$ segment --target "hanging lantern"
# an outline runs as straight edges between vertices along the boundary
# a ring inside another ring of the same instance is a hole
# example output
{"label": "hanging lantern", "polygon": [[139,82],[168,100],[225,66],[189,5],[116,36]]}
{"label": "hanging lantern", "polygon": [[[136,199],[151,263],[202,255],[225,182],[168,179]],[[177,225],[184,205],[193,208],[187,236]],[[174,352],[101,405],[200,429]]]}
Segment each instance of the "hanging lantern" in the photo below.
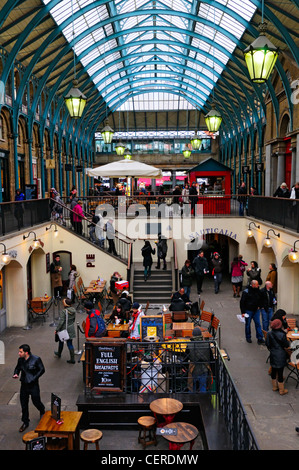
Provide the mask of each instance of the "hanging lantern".
{"label": "hanging lantern", "polygon": [[192,153],[187,144],[186,143],[185,148],[183,151],[184,158],[189,158],[191,156],[191,152]]}
{"label": "hanging lantern", "polygon": [[112,141],[113,136],[114,132],[112,128],[110,127],[108,123],[108,119],[105,120],[105,125],[102,130],[101,133],[105,144],[110,144]]}
{"label": "hanging lantern", "polygon": [[115,146],[115,150],[117,154],[117,155],[121,156],[124,155],[125,149],[126,149],[124,144],[120,143],[122,142],[120,140],[119,143]]}
{"label": "hanging lantern", "polygon": [[84,108],[86,104],[87,99],[85,95],[78,90],[78,82],[75,78],[73,81],[73,86],[69,92],[65,97],[64,95],[64,100],[71,118],[76,119],[80,118],[82,116]]}
{"label": "hanging lantern", "polygon": [[267,27],[267,23],[261,23],[259,26],[260,34],[258,38],[244,50],[244,56],[245,60],[251,80],[255,83],[262,83],[266,82],[271,74],[276,62],[278,55],[278,50],[270,41],[265,34]]}
{"label": "hanging lantern", "polygon": [[130,151],[127,147],[124,152],[124,158],[128,160],[131,160],[132,156],[131,157],[131,153]]}
{"label": "hanging lantern", "polygon": [[202,143],[202,139],[199,138],[197,134],[197,132],[192,139],[190,141],[191,145],[193,150],[197,150],[200,149]]}
{"label": "hanging lantern", "polygon": [[215,105],[213,102],[212,107],[212,109],[210,111],[205,117],[205,121],[209,131],[213,133],[218,131],[220,127],[222,121],[222,117],[220,113],[215,109]]}

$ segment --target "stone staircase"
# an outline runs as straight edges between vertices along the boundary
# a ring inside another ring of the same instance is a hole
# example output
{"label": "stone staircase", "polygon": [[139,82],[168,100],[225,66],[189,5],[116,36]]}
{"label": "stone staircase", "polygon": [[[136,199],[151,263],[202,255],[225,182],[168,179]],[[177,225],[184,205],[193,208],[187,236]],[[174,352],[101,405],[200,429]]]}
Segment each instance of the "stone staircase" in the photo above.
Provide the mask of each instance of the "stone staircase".
{"label": "stone staircase", "polygon": [[133,290],[134,294],[134,301],[135,301],[145,306],[149,300],[150,305],[169,305],[172,293],[173,286],[172,281],[172,272],[170,268],[170,262],[168,270],[159,269],[155,269],[155,265],[153,263],[151,275],[146,282],[144,279],[144,272],[142,266],[135,266],[134,273],[134,286]]}

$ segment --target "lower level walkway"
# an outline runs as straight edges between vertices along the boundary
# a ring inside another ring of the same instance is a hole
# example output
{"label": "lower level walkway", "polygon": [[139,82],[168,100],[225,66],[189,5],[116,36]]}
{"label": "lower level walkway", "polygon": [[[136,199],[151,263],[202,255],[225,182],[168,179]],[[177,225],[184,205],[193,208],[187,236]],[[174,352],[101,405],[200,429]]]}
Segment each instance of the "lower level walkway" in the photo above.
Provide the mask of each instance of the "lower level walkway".
{"label": "lower level walkway", "polygon": [[[264,345],[258,345],[252,334],[253,344],[245,342],[244,325],[237,318],[239,311],[239,298],[233,298],[233,292],[229,280],[224,281],[218,294],[214,294],[212,279],[205,280],[201,297],[205,302],[205,309],[214,310],[215,314],[221,321],[221,348],[225,348],[229,356],[227,366],[237,388],[252,428],[261,450],[293,450],[299,448],[299,435],[294,431],[299,422],[299,409],[298,398],[299,388],[295,389],[295,382],[290,380],[287,386],[289,394],[282,396],[273,391],[268,373],[269,364],[267,363],[268,351]],[[23,343],[29,343],[33,353],[39,355],[44,363],[46,372],[40,380],[41,397],[47,409],[49,409],[51,392],[61,396],[64,410],[76,410],[76,402],[78,395],[84,393],[84,387],[82,379],[82,365],[78,362],[72,365],[67,363],[68,351],[65,346],[61,359],[56,359],[53,354],[56,347],[54,340],[54,327],[50,326],[53,320],[51,311],[46,322],[35,322],[30,330],[19,328],[7,328],[0,336],[5,348],[4,364],[0,364],[0,450],[23,450],[22,434],[18,432],[21,423],[19,398],[20,382],[11,378],[18,358],[18,347]],[[137,443],[135,431],[126,432],[126,449],[124,445],[124,439],[115,438],[115,431],[105,431],[100,447],[103,450],[119,449],[123,450],[140,448]],[[38,411],[30,404],[31,423],[28,430],[33,430],[39,421]],[[85,317],[84,313],[77,313],[77,320],[80,325]],[[195,285],[191,292],[191,300],[197,300]],[[83,334],[80,335],[79,349],[82,348]],[[202,448],[199,439],[194,450]],[[161,443],[162,449],[167,450],[165,443]],[[77,350],[77,338],[74,343]],[[279,309],[284,307],[278,303]],[[155,447],[149,448],[154,451]]]}

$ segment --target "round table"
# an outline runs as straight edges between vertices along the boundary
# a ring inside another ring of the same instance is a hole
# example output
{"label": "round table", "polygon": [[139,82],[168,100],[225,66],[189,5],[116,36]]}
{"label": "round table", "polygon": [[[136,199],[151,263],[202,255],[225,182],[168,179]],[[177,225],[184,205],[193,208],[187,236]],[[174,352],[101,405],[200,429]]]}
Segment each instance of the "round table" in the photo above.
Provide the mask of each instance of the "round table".
{"label": "round table", "polygon": [[[157,427],[162,427],[172,422],[177,413],[179,413],[183,408],[183,404],[179,401],[175,399],[171,398],[161,398],[155,400],[150,403],[150,408],[154,415],[157,421]],[[161,417],[163,417],[163,421],[161,421]]]}
{"label": "round table", "polygon": [[[195,440],[199,433],[198,429],[194,426],[188,423],[182,422],[176,422],[165,425],[161,431],[161,435],[169,442],[169,450],[180,450],[183,445],[190,442],[190,449],[191,451]],[[175,429],[177,434],[171,434],[163,433],[163,429],[167,430],[168,429]]]}

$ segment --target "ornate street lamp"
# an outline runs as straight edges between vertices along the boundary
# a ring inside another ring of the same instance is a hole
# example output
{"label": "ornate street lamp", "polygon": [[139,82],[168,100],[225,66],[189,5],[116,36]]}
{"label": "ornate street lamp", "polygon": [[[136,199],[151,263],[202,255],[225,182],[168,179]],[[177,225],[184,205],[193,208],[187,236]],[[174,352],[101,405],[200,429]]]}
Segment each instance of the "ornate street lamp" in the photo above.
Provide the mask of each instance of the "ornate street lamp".
{"label": "ornate street lamp", "polygon": [[210,111],[205,117],[205,121],[209,131],[213,133],[217,132],[219,129],[222,121],[222,117],[220,113],[215,109],[215,105],[213,102],[212,107],[212,109]]}
{"label": "ornate street lamp", "polygon": [[202,139],[197,135],[197,133],[191,138],[190,142],[193,150],[197,150],[200,149],[202,143]]}
{"label": "ornate street lamp", "polygon": [[105,144],[110,144],[112,141],[113,136],[114,132],[112,128],[110,127],[108,123],[108,119],[106,119],[104,124],[105,124],[101,132],[103,139]]}
{"label": "ornate street lamp", "polygon": [[186,143],[185,148],[182,153],[183,153],[184,157],[184,158],[188,158],[190,157],[192,152],[191,151],[187,144]]}
{"label": "ornate street lamp", "polygon": [[83,113],[84,108],[86,104],[87,99],[85,95],[78,89],[78,82],[75,78],[73,81],[73,86],[66,96],[64,96],[64,100],[71,118],[77,119],[81,117]]}
{"label": "ornate street lamp", "polygon": [[244,50],[244,56],[250,77],[251,81],[260,84],[266,82],[271,74],[275,65],[278,55],[278,50],[267,37],[265,34],[267,27],[266,23],[262,22],[259,26],[260,34],[258,38]]}
{"label": "ornate street lamp", "polygon": [[116,154],[120,156],[124,155],[124,153],[126,149],[124,144],[120,141],[119,142],[115,147]]}
{"label": "ornate street lamp", "polygon": [[289,252],[288,257],[289,261],[293,263],[298,263],[299,261],[299,253],[295,248],[296,243],[299,242],[299,240],[296,240],[294,243],[293,249]]}

